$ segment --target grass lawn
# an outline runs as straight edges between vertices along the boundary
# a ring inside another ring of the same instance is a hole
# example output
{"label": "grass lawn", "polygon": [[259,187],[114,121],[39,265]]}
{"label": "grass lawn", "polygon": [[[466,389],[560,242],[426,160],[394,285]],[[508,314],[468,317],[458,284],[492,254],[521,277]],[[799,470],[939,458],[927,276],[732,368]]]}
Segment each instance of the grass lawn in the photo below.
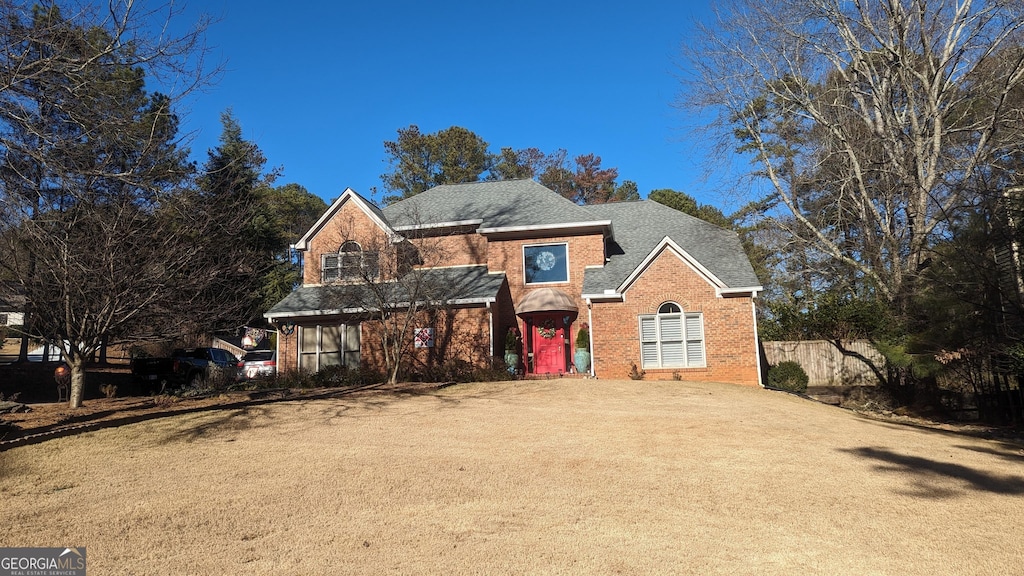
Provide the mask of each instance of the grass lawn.
{"label": "grass lawn", "polygon": [[0,452],[0,546],[86,546],[90,574],[921,574],[1008,574],[1024,572],[1024,446],[948,432],[878,421],[778,392],[727,385],[673,382],[554,380],[457,385],[427,394],[359,394],[339,399],[285,402],[242,409],[190,414],[97,431]]}

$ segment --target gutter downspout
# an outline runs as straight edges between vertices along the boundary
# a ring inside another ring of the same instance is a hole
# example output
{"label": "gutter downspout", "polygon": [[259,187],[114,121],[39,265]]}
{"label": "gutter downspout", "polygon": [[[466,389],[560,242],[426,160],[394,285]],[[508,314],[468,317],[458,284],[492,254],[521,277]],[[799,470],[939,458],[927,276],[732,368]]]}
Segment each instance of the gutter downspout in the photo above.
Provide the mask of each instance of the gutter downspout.
{"label": "gutter downspout", "polygon": [[489,333],[489,355],[493,363],[495,357],[494,338],[494,323],[492,306],[490,301],[485,303],[488,315]]}
{"label": "gutter downspout", "polygon": [[590,347],[591,354],[590,373],[590,378],[596,378],[595,358],[594,349],[594,329],[592,307],[592,302],[590,298],[585,299],[588,311],[588,322],[590,327],[589,331]]}
{"label": "gutter downspout", "polygon": [[757,377],[757,382],[759,386],[763,388],[765,387],[763,382],[759,335],[756,312],[756,304],[755,300],[756,296],[756,291],[752,296],[751,300],[752,316],[754,332],[754,349],[756,361]]}

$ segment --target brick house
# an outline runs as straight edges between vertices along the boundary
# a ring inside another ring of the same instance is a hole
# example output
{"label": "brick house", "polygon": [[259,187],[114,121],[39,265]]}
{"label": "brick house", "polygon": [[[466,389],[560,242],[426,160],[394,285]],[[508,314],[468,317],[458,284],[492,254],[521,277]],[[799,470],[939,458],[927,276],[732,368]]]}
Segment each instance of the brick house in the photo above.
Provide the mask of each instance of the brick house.
{"label": "brick house", "polygon": [[675,379],[760,384],[760,375],[754,300],[761,288],[736,234],[651,201],[579,206],[530,179],[439,186],[380,210],[349,188],[294,246],[303,257],[303,284],[265,315],[280,328],[279,369],[317,370],[327,365],[383,367],[384,346],[380,326],[395,316],[381,313],[383,301],[396,311],[422,299],[445,305],[415,315],[403,342],[409,352],[405,369],[412,372],[454,360],[483,366],[504,355],[506,333],[513,327],[521,331],[523,347],[519,369],[528,374],[563,374],[572,372],[577,331],[585,324],[590,326],[591,374],[604,378],[626,378],[634,363],[650,379]]}

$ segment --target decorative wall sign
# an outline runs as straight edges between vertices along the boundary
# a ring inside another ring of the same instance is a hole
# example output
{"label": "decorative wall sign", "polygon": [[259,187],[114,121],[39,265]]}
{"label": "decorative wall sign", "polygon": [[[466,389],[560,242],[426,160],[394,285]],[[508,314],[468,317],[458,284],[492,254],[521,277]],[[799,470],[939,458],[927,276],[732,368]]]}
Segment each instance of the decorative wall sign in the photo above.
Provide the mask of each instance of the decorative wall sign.
{"label": "decorative wall sign", "polygon": [[434,347],[434,337],[433,328],[415,328],[414,345],[415,348],[430,348]]}

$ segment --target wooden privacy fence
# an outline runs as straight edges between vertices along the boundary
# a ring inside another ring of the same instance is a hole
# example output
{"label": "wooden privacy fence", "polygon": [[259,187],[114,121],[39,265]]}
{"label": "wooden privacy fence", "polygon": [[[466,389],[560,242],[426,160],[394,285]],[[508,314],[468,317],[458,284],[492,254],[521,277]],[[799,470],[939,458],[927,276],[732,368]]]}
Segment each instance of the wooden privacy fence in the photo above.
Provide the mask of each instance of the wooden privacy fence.
{"label": "wooden privacy fence", "polygon": [[813,341],[768,341],[762,342],[764,353],[769,365],[775,365],[783,361],[797,361],[809,376],[809,386],[869,386],[878,384],[878,380],[871,368],[858,355],[868,359],[881,369],[884,365],[883,356],[867,341],[860,340],[840,342],[846,351],[845,355],[834,343],[823,340]]}

